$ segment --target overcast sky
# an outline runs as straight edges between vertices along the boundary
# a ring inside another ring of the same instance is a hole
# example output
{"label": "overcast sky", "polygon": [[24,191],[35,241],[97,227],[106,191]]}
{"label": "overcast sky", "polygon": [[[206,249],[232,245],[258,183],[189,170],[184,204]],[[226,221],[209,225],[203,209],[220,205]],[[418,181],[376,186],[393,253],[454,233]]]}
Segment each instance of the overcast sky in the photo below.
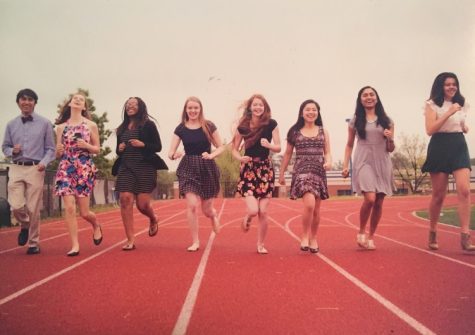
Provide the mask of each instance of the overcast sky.
{"label": "overcast sky", "polygon": [[[193,94],[203,101],[205,117],[215,122],[222,137],[229,141],[231,137],[231,125],[238,117],[237,110],[241,102],[254,93],[262,93],[270,104],[273,117],[278,122],[283,143],[288,129],[296,120],[300,103],[310,97],[320,102],[324,126],[329,129],[334,162],[342,160],[347,133],[345,119],[353,116],[358,89],[369,84],[377,89],[385,109],[396,125],[396,140],[401,133],[421,135],[428,141],[424,131],[423,107],[436,74],[446,71],[455,72],[459,77],[462,93],[472,105],[468,121],[471,131],[467,136],[471,157],[475,156],[475,19],[475,0],[342,0],[328,1],[306,0],[244,0],[234,1],[212,0],[195,1],[95,0],[76,1],[64,0],[0,0],[0,109],[2,117],[0,132],[2,140],[6,121],[20,114],[15,102],[16,92],[25,87],[34,89],[40,95],[36,111],[52,120],[56,117],[57,104],[79,87],[88,89],[99,113],[108,112],[109,128],[114,129],[120,124],[122,107],[128,96],[139,96],[145,101],[151,114],[157,119],[164,148],[162,156],[166,156],[173,131],[178,124],[185,99]],[[107,144],[115,146],[115,136]]]}

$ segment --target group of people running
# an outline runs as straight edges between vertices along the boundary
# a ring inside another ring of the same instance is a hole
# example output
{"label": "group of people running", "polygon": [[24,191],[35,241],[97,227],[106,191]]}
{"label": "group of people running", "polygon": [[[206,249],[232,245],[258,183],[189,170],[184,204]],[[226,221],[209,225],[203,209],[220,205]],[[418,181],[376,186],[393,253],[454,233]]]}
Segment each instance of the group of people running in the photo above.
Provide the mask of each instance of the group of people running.
{"label": "group of people running", "polygon": [[[9,200],[14,215],[21,225],[18,244],[23,246],[28,242],[28,254],[39,254],[39,214],[45,167],[56,157],[59,161],[55,182],[55,194],[62,197],[65,209],[64,218],[71,237],[72,246],[67,256],[79,256],[78,228],[76,214],[76,204],[82,218],[91,224],[93,244],[100,245],[103,239],[103,231],[89,205],[97,170],[92,159],[100,150],[98,126],[91,120],[86,97],[80,93],[74,94],[64,105],[56,122],[56,144],[54,144],[51,122],[33,112],[39,97],[30,88],[19,91],[16,100],[22,114],[8,123],[2,148],[5,155],[12,158],[9,185]],[[447,189],[449,173],[454,175],[458,197],[458,210],[461,227],[461,245],[463,250],[475,251],[470,236],[470,159],[464,135],[468,130],[465,120],[468,110],[456,74],[445,72],[436,77],[425,107],[425,124],[427,134],[431,136],[426,159],[421,171],[430,173],[432,185],[432,196],[429,209],[430,223],[428,248],[438,250],[437,224]],[[360,248],[375,250],[374,236],[381,217],[385,197],[392,194],[394,182],[390,153],[394,148],[394,122],[387,115],[377,91],[373,87],[365,86],[358,92],[354,117],[348,122],[348,138],[345,151],[342,175],[347,178],[352,173],[354,191],[364,196],[359,215],[360,227],[355,240]],[[133,205],[149,219],[149,236],[153,237],[158,233],[159,221],[151,205],[151,193],[156,186],[157,170],[166,166],[156,153],[161,151],[162,145],[156,125],[143,100],[138,97],[130,97],[125,103],[123,109],[123,121],[116,130],[117,140],[116,151],[118,158],[114,166],[116,181],[115,189],[120,195],[120,210],[127,240],[121,250],[130,251],[136,249],[135,240]],[[191,253],[200,249],[198,217],[198,205],[211,223],[214,234],[220,231],[219,217],[212,200],[218,195],[220,187],[220,171],[214,160],[225,148],[215,124],[205,118],[201,101],[194,96],[185,100],[180,123],[175,129],[168,154],[170,160],[180,160],[176,173],[178,179],[180,196],[187,200],[187,216],[193,243],[186,249]],[[242,115],[236,127],[232,143],[232,154],[240,163],[240,175],[235,192],[245,200],[246,214],[241,223],[243,232],[249,231],[252,221],[258,217],[257,251],[260,255],[269,253],[264,245],[268,225],[267,210],[274,189],[276,177],[269,154],[282,151],[278,125],[271,115],[271,108],[264,96],[255,93],[241,105]],[[285,151],[278,178],[280,185],[285,185],[285,173],[295,150],[290,193],[291,199],[303,199],[301,250],[318,253],[317,231],[319,226],[321,201],[329,198],[326,173],[332,165],[329,132],[324,126],[320,106],[317,101],[309,99],[300,104],[296,123],[287,131]],[[350,172],[349,165],[356,137],[357,143]],[[178,151],[181,142],[185,152]]]}

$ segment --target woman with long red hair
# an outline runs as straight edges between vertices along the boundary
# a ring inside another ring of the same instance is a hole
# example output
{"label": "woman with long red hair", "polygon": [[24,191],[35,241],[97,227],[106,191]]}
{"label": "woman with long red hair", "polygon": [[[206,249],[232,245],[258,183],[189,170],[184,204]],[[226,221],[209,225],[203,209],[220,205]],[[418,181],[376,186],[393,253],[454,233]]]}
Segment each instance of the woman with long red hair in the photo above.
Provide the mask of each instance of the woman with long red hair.
{"label": "woman with long red hair", "polygon": [[[271,110],[269,105],[265,98],[259,94],[254,94],[242,104],[243,114],[238,125],[233,141],[233,156],[241,162],[240,171],[240,178],[237,188],[237,192],[244,197],[246,203],[247,213],[242,223],[242,228],[245,233],[250,229],[250,223],[255,216],[259,216],[259,223],[257,247],[258,254],[267,254],[268,252],[264,246],[264,242],[267,231],[267,208],[274,189],[275,175],[271,160],[269,158],[270,151],[276,153],[280,152],[281,148],[279,130],[276,121],[271,118]],[[239,149],[243,141],[244,143],[244,154],[242,155]]]}

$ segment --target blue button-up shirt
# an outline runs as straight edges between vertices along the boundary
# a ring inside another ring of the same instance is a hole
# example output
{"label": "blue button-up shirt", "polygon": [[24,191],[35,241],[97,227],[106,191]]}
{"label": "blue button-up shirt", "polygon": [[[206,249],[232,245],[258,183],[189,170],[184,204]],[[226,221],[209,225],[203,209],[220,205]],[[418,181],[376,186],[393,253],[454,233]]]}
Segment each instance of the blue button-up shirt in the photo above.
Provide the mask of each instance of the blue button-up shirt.
{"label": "blue button-up shirt", "polygon": [[[3,153],[8,157],[12,157],[14,161],[37,161],[46,166],[55,159],[55,148],[53,130],[51,122],[47,119],[35,113],[31,113],[33,120],[23,123],[20,115],[9,122],[6,127],[2,149]],[[16,155],[12,155],[13,147],[16,143],[21,145],[21,152]]]}

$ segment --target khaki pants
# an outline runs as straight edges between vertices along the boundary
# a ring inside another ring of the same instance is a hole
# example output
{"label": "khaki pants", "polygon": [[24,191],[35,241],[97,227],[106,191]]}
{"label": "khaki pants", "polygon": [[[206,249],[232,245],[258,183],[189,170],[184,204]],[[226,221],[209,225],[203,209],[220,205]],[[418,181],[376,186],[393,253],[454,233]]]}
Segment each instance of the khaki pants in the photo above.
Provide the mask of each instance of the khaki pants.
{"label": "khaki pants", "polygon": [[42,201],[45,171],[38,171],[38,166],[22,166],[14,164],[10,166],[8,188],[8,200],[15,218],[20,222],[22,228],[29,229],[29,247],[37,246],[39,242],[40,224],[40,210],[42,205]]}

